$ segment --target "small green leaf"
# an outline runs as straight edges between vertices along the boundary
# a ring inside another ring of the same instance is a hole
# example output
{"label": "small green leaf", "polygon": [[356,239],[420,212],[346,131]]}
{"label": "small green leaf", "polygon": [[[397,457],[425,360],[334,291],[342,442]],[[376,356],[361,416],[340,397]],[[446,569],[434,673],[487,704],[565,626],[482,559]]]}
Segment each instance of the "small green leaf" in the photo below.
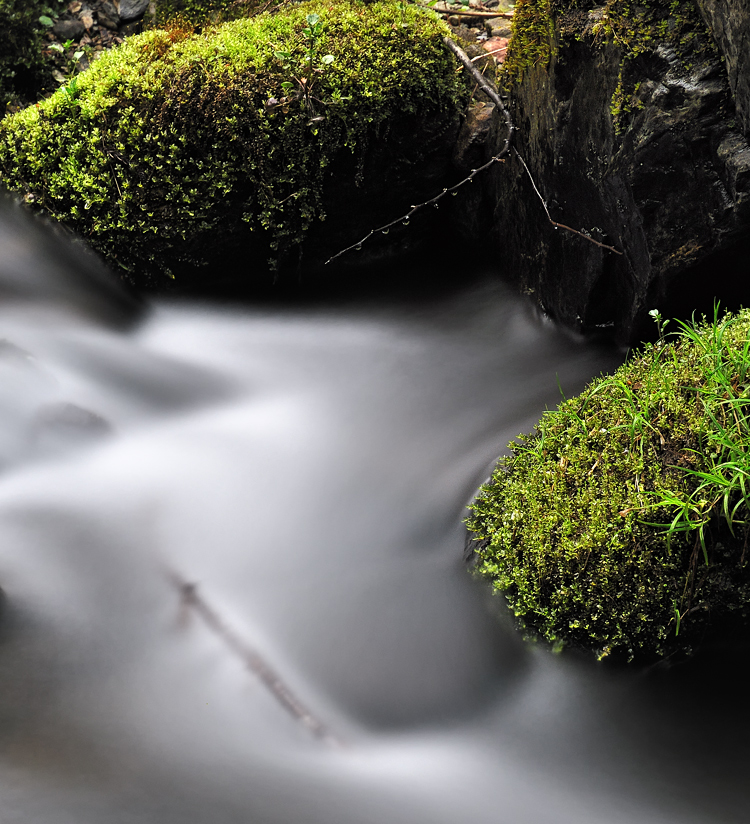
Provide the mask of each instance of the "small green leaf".
{"label": "small green leaf", "polygon": [[65,52],[63,47],[60,43],[54,42],[50,44],[50,48],[60,53],[61,53]]}
{"label": "small green leaf", "polygon": [[76,51],[73,56],[76,61],[78,61],[84,56],[85,52],[83,51]]}
{"label": "small green leaf", "polygon": [[42,15],[38,18],[38,22],[47,27],[51,27],[54,26],[54,22],[48,15]]}
{"label": "small green leaf", "polygon": [[313,27],[320,21],[320,17],[317,13],[314,13],[307,15],[306,20],[309,25]]}
{"label": "small green leaf", "polygon": [[335,57],[331,54],[326,54],[328,55],[324,55],[321,59],[321,63],[324,65],[329,65],[333,62],[334,62]]}
{"label": "small green leaf", "polygon": [[291,56],[289,52],[283,51],[275,51],[274,54],[276,58],[282,61],[286,61],[289,60]]}

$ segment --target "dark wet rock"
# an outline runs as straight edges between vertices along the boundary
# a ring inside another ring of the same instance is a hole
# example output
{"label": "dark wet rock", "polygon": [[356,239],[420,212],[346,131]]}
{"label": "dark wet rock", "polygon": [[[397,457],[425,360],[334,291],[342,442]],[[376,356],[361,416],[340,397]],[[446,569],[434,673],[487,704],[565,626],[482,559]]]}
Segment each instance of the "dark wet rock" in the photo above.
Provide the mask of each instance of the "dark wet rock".
{"label": "dark wet rock", "polygon": [[149,7],[149,0],[120,0],[119,7],[119,17],[124,22],[130,22],[142,18],[145,14]]}
{"label": "dark wet rock", "polygon": [[54,34],[58,39],[63,41],[72,40],[79,40],[85,32],[85,27],[83,22],[77,18],[61,19],[56,22],[52,30]]}
{"label": "dark wet rock", "polygon": [[453,159],[454,163],[460,170],[465,172],[480,165],[485,162],[486,146],[492,128],[495,105],[491,103],[475,102],[469,106],[467,113],[461,128],[454,148]]}
{"label": "dark wet rock", "polygon": [[496,37],[509,38],[511,34],[511,25],[510,21],[501,17],[496,18],[491,18],[483,22],[489,37]]}
{"label": "dark wet rock", "polygon": [[121,37],[127,37],[139,33],[143,30],[142,22],[139,20],[135,20],[130,22],[124,23],[120,26],[119,33]]}
{"label": "dark wet rock", "polygon": [[[679,287],[685,271],[734,246],[750,229],[748,202],[750,197],[749,146],[738,127],[729,81],[721,57],[711,52],[709,35],[703,28],[703,42],[710,45],[689,55],[677,54],[669,44],[655,41],[637,57],[625,60],[619,44],[593,36],[590,19],[595,12],[558,19],[550,57],[526,68],[510,90],[509,106],[517,129],[513,140],[540,191],[537,195],[524,166],[514,155],[484,176],[484,210],[492,216],[484,231],[502,251],[509,272],[547,313],[570,327],[586,330],[612,326],[622,342],[637,338],[649,324],[648,311],[661,305]],[[540,198],[544,199],[552,219],[620,252],[609,251],[572,232],[551,226]],[[494,147],[501,145],[506,133],[498,128]],[[743,302],[750,300],[750,282]]]}
{"label": "dark wet rock", "polygon": [[116,8],[109,0],[104,0],[104,2],[100,3],[97,9],[97,20],[99,24],[113,31],[117,31],[120,24],[120,17]]}
{"label": "dark wet rock", "polygon": [[745,135],[750,137],[750,11],[746,0],[698,0],[699,7],[723,55],[727,70],[730,86]]}

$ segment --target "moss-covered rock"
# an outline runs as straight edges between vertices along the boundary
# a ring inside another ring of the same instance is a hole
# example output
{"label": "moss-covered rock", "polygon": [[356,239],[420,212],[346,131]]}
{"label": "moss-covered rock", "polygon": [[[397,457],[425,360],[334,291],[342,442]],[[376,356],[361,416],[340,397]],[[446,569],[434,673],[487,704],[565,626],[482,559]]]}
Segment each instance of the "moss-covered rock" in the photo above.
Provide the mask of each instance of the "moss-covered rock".
{"label": "moss-covered rock", "polygon": [[[456,128],[466,88],[441,40],[447,30],[430,12],[404,4],[332,0],[324,6],[315,1],[287,7],[278,13],[230,22],[195,35],[181,28],[145,32],[108,53],[50,98],[0,122],[0,181],[42,210],[77,230],[102,254],[137,279],[179,275],[182,268],[206,263],[233,247],[244,260],[290,259],[312,224],[324,218],[331,198],[326,198],[336,176],[360,195],[345,206],[349,243],[369,220],[373,188],[391,187],[401,164],[416,166],[436,148],[428,140]],[[319,13],[323,29],[316,45],[313,100],[294,99],[300,87],[293,77],[304,76],[308,42],[302,32],[309,14]],[[389,155],[387,173],[372,173],[370,157]]]}
{"label": "moss-covered rock", "polygon": [[534,434],[521,437],[501,462],[473,505],[470,526],[479,545],[478,571],[503,592],[522,623],[551,642],[595,651],[600,657],[651,658],[690,648],[709,624],[728,617],[742,621],[747,617],[750,593],[750,521],[750,310],[672,339],[648,346],[611,376],[595,380],[580,396],[566,401],[543,417]]}

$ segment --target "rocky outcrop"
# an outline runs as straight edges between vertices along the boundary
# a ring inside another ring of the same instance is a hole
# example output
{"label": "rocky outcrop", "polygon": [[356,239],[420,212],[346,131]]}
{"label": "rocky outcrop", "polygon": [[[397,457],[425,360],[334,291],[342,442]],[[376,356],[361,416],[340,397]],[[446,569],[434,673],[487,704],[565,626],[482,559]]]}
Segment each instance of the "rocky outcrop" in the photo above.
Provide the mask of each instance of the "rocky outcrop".
{"label": "rocky outcrop", "polygon": [[750,11],[745,0],[698,0],[699,7],[724,57],[732,93],[736,103],[738,117],[741,121],[746,136],[750,136]]}
{"label": "rocky outcrop", "polygon": [[[684,19],[672,40],[657,33],[669,30],[651,19],[652,35],[615,26],[609,8],[575,9],[544,21],[541,3],[518,3],[514,38],[535,31],[534,53],[528,43],[519,43],[508,64],[515,77],[509,89],[509,106],[517,129],[514,142],[528,169],[516,155],[493,169],[484,192],[485,208],[492,212],[491,237],[502,250],[509,272],[555,319],[581,330],[612,326],[621,341],[640,336],[648,310],[660,305],[692,266],[736,242],[750,228],[750,147],[738,127],[728,74],[696,10]],[[553,226],[550,220],[571,227],[589,238]],[[636,46],[626,38],[643,38]]]}

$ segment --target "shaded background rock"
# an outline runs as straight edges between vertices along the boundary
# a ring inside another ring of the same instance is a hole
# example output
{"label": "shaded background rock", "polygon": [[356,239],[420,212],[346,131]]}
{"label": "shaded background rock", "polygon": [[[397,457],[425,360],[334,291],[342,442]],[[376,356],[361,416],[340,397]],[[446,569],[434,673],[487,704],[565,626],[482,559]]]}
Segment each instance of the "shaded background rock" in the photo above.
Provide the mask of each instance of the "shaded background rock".
{"label": "shaded background rock", "polygon": [[727,69],[731,90],[737,106],[737,113],[746,136],[750,136],[750,13],[746,2],[742,0],[698,0],[699,7],[723,55]]}
{"label": "shaded background rock", "polygon": [[[518,5],[515,38],[524,37],[530,22],[538,23],[536,46],[520,39],[509,59],[511,113],[516,126],[515,145],[524,158],[553,219],[619,250],[620,256],[551,225],[523,165],[515,158],[495,167],[485,178],[482,210],[491,216],[485,226],[494,247],[502,249],[508,272],[554,318],[577,329],[613,328],[619,340],[630,341],[644,334],[648,310],[667,303],[690,267],[710,264],[712,256],[739,243],[750,228],[750,150],[738,124],[726,68],[695,8],[683,4],[678,52],[674,42],[656,36],[639,44],[639,53],[628,54],[622,39],[605,35],[602,8],[562,12],[546,22],[536,7],[528,3]],[[488,158],[505,137],[500,131],[484,152]]]}
{"label": "shaded background rock", "polygon": [[119,15],[122,21],[127,22],[140,19],[145,15],[149,8],[149,0],[120,0],[119,7]]}

